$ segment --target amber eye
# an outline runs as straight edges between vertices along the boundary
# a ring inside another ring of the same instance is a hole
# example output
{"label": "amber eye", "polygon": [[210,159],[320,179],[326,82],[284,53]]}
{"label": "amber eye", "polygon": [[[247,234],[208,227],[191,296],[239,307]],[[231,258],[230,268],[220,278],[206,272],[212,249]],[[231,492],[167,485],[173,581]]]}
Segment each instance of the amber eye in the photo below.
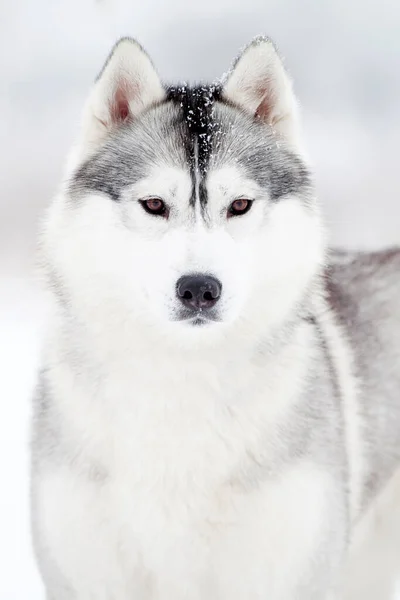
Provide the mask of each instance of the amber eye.
{"label": "amber eye", "polygon": [[227,215],[228,217],[239,216],[244,214],[249,211],[252,205],[252,200],[241,198],[236,200],[229,206]]}
{"label": "amber eye", "polygon": [[158,216],[162,216],[166,218],[168,217],[168,210],[166,205],[161,199],[157,198],[150,198],[145,200],[141,200],[140,202],[145,211],[153,215]]}

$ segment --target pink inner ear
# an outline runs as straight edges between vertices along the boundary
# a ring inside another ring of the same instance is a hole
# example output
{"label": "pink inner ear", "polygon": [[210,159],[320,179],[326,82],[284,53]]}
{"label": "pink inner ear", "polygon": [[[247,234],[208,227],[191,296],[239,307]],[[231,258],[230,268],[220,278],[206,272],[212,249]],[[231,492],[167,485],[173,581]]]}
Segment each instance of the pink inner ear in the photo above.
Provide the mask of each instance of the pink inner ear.
{"label": "pink inner ear", "polygon": [[132,98],[135,92],[133,85],[130,85],[125,82],[124,83],[119,85],[119,86],[115,92],[112,100],[110,103],[110,115],[112,123],[116,124],[125,122],[131,117],[131,113],[129,103],[129,99],[133,99]]}
{"label": "pink inner ear", "polygon": [[260,120],[264,122],[269,123],[270,119],[270,114],[271,110],[269,105],[267,101],[263,100],[262,102],[257,109],[256,114],[255,116],[259,118]]}
{"label": "pink inner ear", "polygon": [[266,123],[272,124],[272,113],[274,101],[274,96],[272,87],[268,82],[262,81],[264,82],[258,84],[256,91],[261,100],[259,105],[256,111],[256,116],[261,120]]}

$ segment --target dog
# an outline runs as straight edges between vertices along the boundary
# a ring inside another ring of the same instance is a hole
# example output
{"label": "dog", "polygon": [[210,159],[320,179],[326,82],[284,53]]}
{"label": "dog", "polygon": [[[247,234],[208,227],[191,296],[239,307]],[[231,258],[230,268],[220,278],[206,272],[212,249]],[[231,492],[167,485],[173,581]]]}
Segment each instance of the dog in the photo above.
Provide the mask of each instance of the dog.
{"label": "dog", "polygon": [[400,255],[398,248],[370,254],[330,251],[301,134],[299,111],[290,78],[272,41],[259,36],[247,46],[221,81],[212,85],[163,85],[147,53],[130,37],[117,42],[98,77],[84,109],[79,136],[67,162],[65,177],[46,217],[40,241],[41,268],[51,302],[34,409],[32,441],[32,527],[36,557],[49,600],[328,600],[342,598],[351,548],[366,515],[397,472],[400,464]]}

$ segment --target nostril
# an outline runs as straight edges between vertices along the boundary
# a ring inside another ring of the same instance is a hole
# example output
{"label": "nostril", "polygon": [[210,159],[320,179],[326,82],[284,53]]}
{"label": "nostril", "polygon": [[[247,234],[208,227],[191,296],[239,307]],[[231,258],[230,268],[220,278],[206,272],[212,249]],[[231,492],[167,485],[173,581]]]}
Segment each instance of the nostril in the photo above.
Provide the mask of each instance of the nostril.
{"label": "nostril", "polygon": [[213,296],[211,292],[210,291],[206,291],[203,295],[203,299],[207,301],[213,301],[218,296]]}
{"label": "nostril", "polygon": [[185,290],[182,296],[180,296],[186,300],[191,300],[193,298],[193,294],[188,290]]}

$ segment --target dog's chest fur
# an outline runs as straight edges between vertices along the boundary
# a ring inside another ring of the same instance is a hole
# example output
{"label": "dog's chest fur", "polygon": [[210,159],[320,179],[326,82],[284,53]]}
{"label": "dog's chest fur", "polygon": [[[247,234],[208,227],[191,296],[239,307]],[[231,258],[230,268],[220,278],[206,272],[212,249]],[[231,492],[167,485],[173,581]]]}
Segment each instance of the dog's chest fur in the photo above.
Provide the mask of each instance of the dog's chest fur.
{"label": "dog's chest fur", "polygon": [[[70,565],[69,582],[86,581],[88,595],[99,586],[96,598],[128,598],[120,588],[117,593],[109,587],[114,584],[139,593],[138,597],[171,598],[242,598],[246,591],[240,588],[241,578],[232,577],[232,564],[242,573],[250,571],[243,581],[254,581],[254,593],[262,580],[266,562],[276,575],[270,583],[271,589],[284,579],[274,552],[282,537],[281,527],[300,527],[298,515],[309,501],[309,485],[316,491],[308,521],[303,518],[304,535],[320,523],[324,509],[321,499],[324,474],[305,460],[298,465],[294,456],[300,452],[298,428],[293,416],[298,406],[316,352],[313,327],[306,322],[298,327],[295,340],[281,349],[275,361],[267,351],[260,349],[251,356],[233,355],[230,360],[207,357],[177,362],[174,355],[160,363],[158,353],[126,363],[115,363],[115,371],[105,379],[78,375],[65,361],[52,368],[45,376],[51,380],[51,392],[59,398],[50,422],[60,424],[54,456],[59,456],[59,466],[49,465],[40,494],[45,507],[47,535],[55,546],[59,535],[64,564]],[[82,553],[65,556],[78,535]],[[51,519],[65,502],[67,517],[63,522]],[[293,494],[299,500],[292,506]],[[300,568],[298,558],[293,568]]]}

